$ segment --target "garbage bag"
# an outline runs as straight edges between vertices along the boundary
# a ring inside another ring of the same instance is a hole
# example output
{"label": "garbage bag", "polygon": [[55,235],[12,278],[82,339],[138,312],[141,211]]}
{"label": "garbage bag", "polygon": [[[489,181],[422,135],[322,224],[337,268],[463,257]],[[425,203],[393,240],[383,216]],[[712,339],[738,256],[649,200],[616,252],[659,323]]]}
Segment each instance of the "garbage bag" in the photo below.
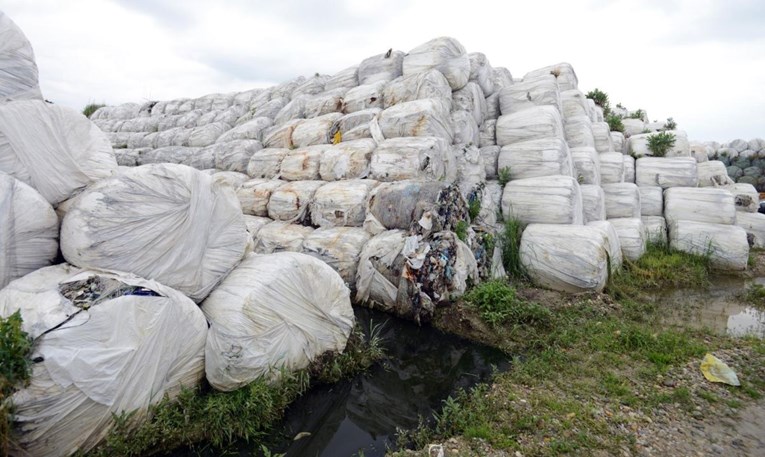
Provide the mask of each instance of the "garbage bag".
{"label": "garbage bag", "polygon": [[614,184],[604,184],[601,186],[603,190],[605,198],[606,217],[609,219],[618,218],[639,218],[641,215],[641,205],[639,188],[635,184],[629,183],[618,183]]}
{"label": "garbage bag", "polygon": [[663,201],[663,188],[656,186],[640,186],[638,189],[640,193],[640,198],[641,216],[663,216],[664,212]]}
{"label": "garbage bag", "polygon": [[279,187],[272,192],[268,204],[268,216],[274,220],[300,223],[310,220],[309,207],[312,200],[317,189],[325,183],[323,181],[313,180],[311,181],[297,181],[289,182]]}
{"label": "garbage bag", "polygon": [[624,163],[623,154],[614,152],[608,152],[606,153],[599,153],[601,184],[610,184],[625,183],[625,178]]}
{"label": "garbage bag", "polygon": [[216,169],[235,172],[246,173],[248,165],[253,154],[263,149],[262,144],[256,140],[242,139],[244,140],[234,140],[223,143],[217,143],[211,146],[214,156],[214,164]]}
{"label": "garbage bag", "polygon": [[642,216],[641,218],[645,227],[647,243],[652,244],[658,244],[663,246],[667,245],[668,239],[666,220],[660,216]]}
{"label": "garbage bag", "polygon": [[372,139],[360,139],[351,141],[344,141],[334,145],[324,151],[320,159],[320,166],[319,171],[321,179],[327,181],[333,181],[358,178],[365,178],[369,173],[370,162],[372,154],[377,147],[377,143]]}
{"label": "garbage bag", "polygon": [[370,165],[370,178],[381,181],[397,181],[409,179],[453,180],[456,175],[456,165],[450,143],[439,137],[408,137],[406,138],[390,138],[379,144],[376,150],[372,153]]}
{"label": "garbage bag", "polygon": [[463,88],[468,82],[470,74],[470,60],[464,48],[456,39],[448,37],[439,37],[418,46],[411,50],[404,56],[402,69],[404,76],[421,73],[430,69],[436,69],[444,75],[453,91]]}
{"label": "garbage bag", "polygon": [[747,234],[750,246],[753,248],[761,249],[765,248],[765,214],[759,213],[755,213],[737,212],[736,223],[734,224],[745,229]]}
{"label": "garbage bag", "polygon": [[0,104],[0,170],[33,187],[50,203],[54,205],[69,198],[77,191],[98,180],[112,175],[118,167],[112,149],[104,134],[84,116],[70,109],[34,100],[26,100]]}
{"label": "garbage bag", "polygon": [[424,99],[407,102],[402,102],[384,110],[380,113],[378,122],[384,138],[412,137],[438,137],[444,139],[448,144],[452,144],[453,136],[449,107],[441,101],[434,99]]}
{"label": "garbage bag", "polygon": [[595,149],[591,147],[575,147],[570,149],[571,156],[573,164],[573,173],[577,180],[580,184],[597,185],[601,185],[600,163],[600,159],[599,155]]}
{"label": "garbage bag", "polygon": [[624,258],[633,261],[637,261],[645,253],[647,242],[647,234],[643,221],[639,218],[612,218],[607,220],[614,226],[619,238]]}
{"label": "garbage bag", "polygon": [[31,99],[42,100],[38,79],[38,71],[33,50],[31,45],[20,28],[4,13],[0,10],[0,102]]}
{"label": "garbage bag", "polygon": [[551,106],[538,106],[533,108],[529,108],[512,114],[499,116],[496,126],[496,137],[498,145],[503,146],[527,140],[550,138],[557,138],[564,139],[564,135],[562,123],[560,115],[557,109]]}
{"label": "garbage bag", "polygon": [[733,195],[725,189],[711,188],[684,188],[679,187],[668,189],[664,193],[664,215],[669,224],[679,220],[684,220],[709,223],[730,225],[735,223],[737,214]]}
{"label": "garbage bag", "polygon": [[523,110],[537,106],[550,105],[562,113],[562,107],[560,93],[558,83],[554,75],[549,74],[540,76],[527,80],[527,79],[504,88],[500,92],[500,110],[503,115],[513,114]]}
{"label": "garbage bag", "polygon": [[52,264],[58,254],[59,220],[51,205],[36,190],[11,176],[0,172],[0,290],[12,281],[38,269]]}
{"label": "garbage bag", "polygon": [[479,85],[474,82],[468,82],[463,88],[453,92],[452,97],[452,111],[464,110],[471,114],[477,125],[481,125],[485,120],[488,109],[486,103],[485,96]]}
{"label": "garbage bag", "polygon": [[405,76],[401,76],[387,83],[383,91],[383,95],[384,109],[401,103],[424,99],[434,99],[439,100],[451,109],[452,101],[452,90],[447,80],[441,72],[435,69],[431,69],[424,72]]}
{"label": "garbage bag", "polygon": [[68,262],[81,267],[129,272],[163,283],[184,293],[195,301],[201,301],[236,265],[244,255],[248,237],[239,203],[232,188],[215,183],[212,177],[186,166],[166,164],[157,164],[130,168],[111,178],[100,181],[81,193],[66,214],[61,227],[61,250]]}
{"label": "garbage bag", "polygon": [[606,238],[607,243],[606,247],[610,269],[609,273],[613,274],[619,271],[623,264],[623,254],[620,239],[615,228],[611,222],[604,220],[599,220],[586,223],[587,227],[593,227],[602,230]]}
{"label": "garbage bag", "polygon": [[604,191],[600,185],[585,185],[580,185],[580,191],[582,196],[583,216],[584,223],[606,220],[605,197]]}
{"label": "garbage bag", "polygon": [[572,157],[566,142],[559,138],[540,139],[523,141],[504,146],[501,150],[498,159],[498,170],[508,168],[511,180],[558,175],[572,176]]}
{"label": "garbage bag", "polygon": [[334,269],[351,289],[355,288],[356,272],[360,253],[365,243],[370,239],[371,235],[362,228],[350,227],[327,227],[317,229],[306,236],[302,246],[302,252],[321,260]]}
{"label": "garbage bag", "polygon": [[289,149],[281,148],[267,148],[256,152],[252,155],[247,166],[247,174],[253,178],[268,179],[272,179],[279,176],[281,168],[281,163],[290,151]]}
{"label": "garbage bag", "polygon": [[692,158],[664,158],[642,157],[636,160],[636,184],[640,186],[659,186],[665,189],[672,187],[697,187],[698,183],[698,179],[697,162]]}
{"label": "garbage bag", "polygon": [[534,283],[540,286],[565,292],[574,293],[584,291],[602,291],[608,278],[608,255],[609,243],[602,229],[588,226],[552,224],[531,224],[524,230],[521,238],[520,251],[521,263]]}
{"label": "garbage bag", "polygon": [[333,147],[327,144],[317,145],[297,148],[289,151],[282,161],[280,171],[280,178],[289,181],[312,180],[318,180],[320,177],[320,162],[325,152]]}
{"label": "garbage bag", "polygon": [[337,181],[325,184],[318,188],[310,205],[310,212],[313,225],[324,227],[336,227],[341,226],[362,227],[366,216],[367,200],[372,189],[379,183],[375,180],[363,179],[353,179],[351,180]]}
{"label": "garbage bag", "polygon": [[698,185],[700,187],[719,187],[734,184],[734,182],[728,175],[727,169],[724,163],[720,161],[714,160],[697,163],[697,171],[699,180]]}
{"label": "garbage bag", "polygon": [[358,86],[348,91],[344,98],[345,113],[351,113],[373,108],[378,108],[382,109],[384,106],[384,98],[383,91],[386,85],[385,81],[379,81],[372,83]]}
{"label": "garbage bag", "polygon": [[305,368],[320,355],[329,351],[340,352],[344,350],[355,321],[349,291],[338,275],[324,263],[306,255],[287,252],[268,255],[249,255],[204,302],[201,308],[210,323],[205,352],[205,373],[210,384],[218,390],[232,391],[262,377],[274,379],[283,370],[293,371]]}
{"label": "garbage bag", "polygon": [[722,187],[730,192],[731,192],[734,198],[734,202],[737,211],[744,212],[749,212],[753,213],[757,212],[759,198],[759,194],[753,185],[744,183],[738,183],[724,186]]}
{"label": "garbage bag", "polygon": [[540,77],[548,75],[553,75],[556,79],[561,91],[576,90],[578,87],[578,79],[574,70],[570,63],[562,62],[557,64],[543,67],[532,71],[523,76],[523,80],[526,80]]}
{"label": "garbage bag", "polygon": [[329,132],[334,124],[343,115],[340,113],[330,113],[325,115],[310,119],[303,120],[296,124],[291,136],[291,146],[300,147],[322,144],[332,144]]}
{"label": "garbage bag", "polygon": [[726,364],[716,357],[709,353],[707,353],[701,363],[700,368],[705,378],[711,382],[722,383],[734,386],[739,386],[741,385],[735,372]]}
{"label": "garbage bag", "polygon": [[494,72],[486,56],[481,53],[469,53],[468,56],[470,60],[470,70],[469,81],[477,83],[486,96],[491,95],[495,89],[493,77],[494,76]]}
{"label": "garbage bag", "polygon": [[516,219],[525,224],[537,223],[548,224],[568,224],[583,225],[583,207],[580,187],[574,178],[570,176],[546,176],[542,177],[520,179],[509,182],[505,187],[502,199],[502,210],[505,220]]}
{"label": "garbage bag", "polygon": [[267,254],[284,251],[298,252],[302,252],[303,240],[315,230],[311,227],[304,226],[281,221],[273,221],[262,226],[255,237],[255,245],[254,252],[261,254]]}
{"label": "garbage bag", "polygon": [[368,84],[380,81],[391,81],[402,75],[402,67],[405,54],[401,51],[395,51],[389,50],[388,52],[370,57],[363,60],[358,67],[358,78],[359,84]]}
{"label": "garbage bag", "polygon": [[272,180],[258,179],[253,179],[243,183],[237,190],[236,194],[244,214],[264,217],[268,215],[268,203],[273,192],[286,183],[285,181],[273,179]]}
{"label": "garbage bag", "polygon": [[41,269],[13,282],[0,292],[0,315],[7,317],[19,309],[23,320],[22,328],[34,339],[31,382],[12,396],[17,433],[15,444],[21,447],[13,455],[35,455],[68,456],[76,452],[87,452],[105,438],[121,413],[132,413],[127,427],[135,427],[148,418],[150,405],[178,395],[183,387],[194,388],[203,376],[207,324],[203,314],[195,304],[181,293],[158,283],[127,274],[96,272],[62,264]]}

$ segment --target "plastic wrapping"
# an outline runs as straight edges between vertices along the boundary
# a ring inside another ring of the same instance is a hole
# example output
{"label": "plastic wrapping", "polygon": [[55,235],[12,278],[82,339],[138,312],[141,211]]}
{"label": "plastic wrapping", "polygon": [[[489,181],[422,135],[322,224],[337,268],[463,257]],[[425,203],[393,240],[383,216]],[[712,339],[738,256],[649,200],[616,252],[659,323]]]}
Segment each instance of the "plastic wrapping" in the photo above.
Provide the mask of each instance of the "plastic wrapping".
{"label": "plastic wrapping", "polygon": [[372,83],[358,86],[350,90],[346,93],[344,98],[345,108],[344,113],[351,113],[372,108],[384,108],[384,101],[383,90],[386,86],[385,81],[379,81]]}
{"label": "plastic wrapping", "polygon": [[[435,181],[423,181],[408,180],[380,184],[370,193],[367,220],[364,225],[366,229],[369,222],[375,222],[385,229],[398,229],[409,230],[414,224],[418,224],[420,220],[425,220],[424,215],[428,214],[449,213],[449,205],[439,206],[439,195],[449,187],[446,183]],[[374,221],[370,221],[370,216],[374,217]],[[377,230],[368,230],[373,233]]]}
{"label": "plastic wrapping", "polygon": [[580,190],[582,197],[584,223],[587,223],[595,221],[601,221],[606,219],[605,196],[603,189],[598,185],[588,185],[580,185]]}
{"label": "plastic wrapping", "polygon": [[448,144],[452,144],[453,136],[449,107],[439,100],[433,99],[424,99],[407,102],[403,102],[386,109],[380,113],[378,122],[384,138],[405,137],[431,136],[443,138]]}
{"label": "plastic wrapping", "polygon": [[[490,227],[494,227],[497,223],[502,221],[501,214],[501,200],[503,192],[503,188],[498,181],[487,181],[481,192],[481,206],[477,220],[478,222]],[[477,221],[471,221],[474,223]]]}
{"label": "plastic wrapping", "polygon": [[[629,138],[627,147],[631,155],[639,158],[645,156],[653,156],[653,152],[648,149],[648,138],[656,133],[632,134]],[[675,135],[675,144],[666,154],[666,158],[691,158],[690,147],[687,136],[683,131],[668,131],[667,132]]]}
{"label": "plastic wrapping", "polygon": [[231,125],[223,122],[213,122],[213,123],[194,128],[191,132],[188,139],[188,146],[195,147],[202,147],[211,145],[225,132],[231,129]]}
{"label": "plastic wrapping", "polygon": [[497,179],[498,173],[498,159],[501,149],[499,146],[487,146],[485,147],[481,147],[479,151],[480,151],[484,164],[487,179]]}
{"label": "plastic wrapping", "polygon": [[730,192],[734,198],[734,202],[737,211],[756,213],[758,208],[759,195],[754,186],[750,184],[740,183],[724,186],[722,187]]}
{"label": "plastic wrapping", "polygon": [[479,141],[478,146],[482,148],[496,145],[496,120],[490,119],[485,121],[479,128]]}
{"label": "plastic wrapping", "polygon": [[456,166],[450,144],[441,138],[435,137],[412,137],[410,138],[393,138],[382,141],[372,155],[370,167],[370,178],[382,181],[398,181],[408,179],[448,180],[450,176],[452,181],[455,174]]}
{"label": "plastic wrapping", "polygon": [[467,84],[470,74],[470,60],[463,46],[455,38],[441,37],[429,41],[410,50],[404,57],[402,69],[405,76],[424,72],[430,69],[435,69],[441,72],[446,78],[452,90],[459,90]]}
{"label": "plastic wrapping", "polygon": [[670,247],[685,252],[709,257],[711,265],[715,268],[725,270],[746,270],[749,254],[749,248],[746,229],[733,225],[714,224],[685,220],[681,220],[668,224],[669,232]]}
{"label": "plastic wrapping", "polygon": [[468,82],[463,88],[453,92],[452,97],[452,111],[463,110],[469,112],[475,121],[476,125],[481,125],[485,120],[487,112],[487,107],[484,93],[478,84],[474,82]]}
{"label": "plastic wrapping", "polygon": [[321,178],[326,181],[332,181],[359,178],[365,178],[369,172],[369,166],[372,154],[377,147],[377,143],[371,139],[361,139],[357,140],[342,142],[332,146],[323,153],[320,159],[320,168],[319,170]]}
{"label": "plastic wrapping", "polygon": [[297,147],[301,147],[322,144],[331,144],[330,131],[335,122],[343,115],[340,113],[330,113],[325,115],[310,119],[303,120],[296,124],[291,136],[291,144]]}
{"label": "plastic wrapping", "polygon": [[709,161],[697,163],[697,171],[699,180],[698,185],[700,187],[719,187],[734,184],[735,182],[728,176],[727,169],[724,163],[720,161],[715,160]]}
{"label": "plastic wrapping", "polygon": [[623,156],[624,172],[624,182],[631,183],[635,183],[635,159],[630,156]]}
{"label": "plastic wrapping", "polygon": [[595,149],[591,147],[579,147],[570,149],[573,167],[573,172],[577,180],[581,184],[600,185],[601,181],[600,166],[600,159],[599,155]]}
{"label": "plastic wrapping", "polygon": [[[633,136],[642,134],[646,127],[645,122],[640,119],[628,118],[622,119],[622,123],[624,127],[624,134],[626,139],[629,140]],[[628,141],[628,147],[631,148],[631,141]]]}
{"label": "plastic wrapping", "polygon": [[220,170],[246,173],[248,165],[253,154],[263,149],[262,144],[256,140],[234,140],[224,143],[219,143],[211,146],[214,156],[214,164],[216,169]]}
{"label": "plastic wrapping", "polygon": [[580,91],[575,89],[567,90],[561,90],[560,94],[561,100],[563,118],[568,122],[568,120],[574,117],[583,116],[590,120],[589,111],[589,107],[585,94]]}
{"label": "plastic wrapping", "polygon": [[647,243],[652,244],[667,245],[668,241],[667,228],[666,220],[660,216],[642,216],[641,219],[645,227]]}
{"label": "plastic wrapping", "polygon": [[340,226],[361,227],[366,217],[366,210],[369,193],[379,182],[365,179],[354,179],[327,183],[320,187],[316,192],[310,207],[311,218],[313,225],[324,227],[336,227]]}
{"label": "plastic wrapping", "polygon": [[736,219],[736,212],[734,198],[730,192],[724,189],[710,188],[672,188],[666,190],[664,194],[664,215],[669,225],[680,220],[685,220],[716,224],[734,224]]}
{"label": "plastic wrapping", "polygon": [[355,288],[357,266],[359,262],[359,256],[364,245],[371,238],[370,234],[361,228],[349,227],[334,227],[332,228],[320,228],[307,235],[303,243],[302,252],[321,260],[334,269],[351,289]]}
{"label": "plastic wrapping", "polygon": [[17,432],[13,443],[21,449],[11,450],[11,455],[68,456],[76,452],[87,452],[103,440],[116,422],[115,418],[124,412],[131,412],[127,430],[148,418],[150,405],[179,394],[182,387],[195,388],[203,376],[207,322],[198,307],[181,293],[157,283],[126,274],[95,273],[62,264],[41,269],[13,282],[0,292],[0,316],[7,317],[19,309],[23,320],[22,328],[36,341],[30,358],[33,362],[30,384],[17,391],[12,398]]}
{"label": "plastic wrapping", "polygon": [[457,171],[457,182],[463,197],[467,198],[473,192],[486,181],[485,167],[482,157],[478,148],[474,146],[469,146],[465,147],[456,147],[453,149],[456,157]]}
{"label": "plastic wrapping", "polygon": [[608,219],[617,218],[639,218],[641,215],[641,204],[639,187],[634,184],[630,183],[618,183],[614,184],[603,184],[602,188],[604,192],[605,200],[606,216]]}
{"label": "plastic wrapping", "polygon": [[253,178],[270,179],[278,177],[281,169],[281,163],[289,152],[289,149],[281,148],[267,148],[256,152],[252,155],[247,166],[247,174]]}
{"label": "plastic wrapping", "polygon": [[290,149],[296,146],[293,141],[293,134],[298,124],[304,121],[301,119],[295,119],[267,129],[262,134],[263,138],[262,142],[265,148],[283,148]]}
{"label": "plastic wrapping", "polygon": [[7,101],[33,99],[42,100],[38,79],[38,71],[33,50],[31,45],[21,30],[7,15],[0,11],[0,103]]}
{"label": "plastic wrapping", "polygon": [[306,99],[310,96],[304,95],[294,98],[281,108],[275,116],[273,120],[273,125],[280,125],[293,120],[306,118],[305,109]]}
{"label": "plastic wrapping", "polygon": [[611,139],[615,152],[624,153],[626,150],[626,141],[623,133],[615,131],[610,132]]}
{"label": "plastic wrapping", "polygon": [[349,112],[346,102],[349,100],[345,95],[351,92],[345,88],[336,88],[338,89],[329,90],[323,93],[312,96],[305,100],[304,111],[305,118],[313,118],[336,112],[341,113]]}
{"label": "plastic wrapping", "polygon": [[539,106],[508,115],[504,115],[499,118],[496,125],[496,137],[498,145],[503,146],[527,140],[549,138],[564,138],[563,128],[560,115],[557,109],[551,106]]}
{"label": "plastic wrapping", "polygon": [[614,146],[610,134],[609,125],[605,122],[594,122],[591,127],[596,150],[600,153],[604,153],[615,152]]}
{"label": "plastic wrapping", "polygon": [[358,66],[353,66],[340,71],[326,80],[325,89],[327,91],[338,88],[352,88],[359,85],[358,72]]}
{"label": "plastic wrapping", "polygon": [[295,222],[300,223],[309,219],[309,206],[317,189],[325,183],[322,181],[293,181],[280,186],[272,192],[268,204],[268,216],[274,220]]}
{"label": "plastic wrapping", "polygon": [[250,120],[222,134],[216,141],[218,143],[229,142],[227,141],[246,139],[261,140],[264,131],[273,125],[271,118],[259,117]]}
{"label": "plastic wrapping", "polygon": [[505,168],[509,169],[511,180],[557,175],[572,176],[572,157],[566,142],[559,138],[549,138],[524,141],[515,143],[502,147],[498,157],[497,169],[501,170]]}
{"label": "plastic wrapping", "polygon": [[319,94],[325,91],[325,83],[330,77],[326,75],[321,75],[317,73],[317,74],[301,82],[299,82],[290,95],[291,100],[297,98],[303,95],[308,96]]}
{"label": "plastic wrapping", "polygon": [[[58,254],[59,220],[51,205],[33,188],[7,174],[0,172],[0,290],[12,281],[38,269],[52,264]],[[4,17],[0,16],[0,22]]]}
{"label": "plastic wrapping", "polygon": [[402,67],[405,54],[401,51],[394,51],[390,50],[386,53],[376,55],[363,60],[360,64],[357,71],[359,84],[368,84],[380,81],[390,81],[402,75]]}
{"label": "plastic wrapping", "polygon": [[200,301],[231,271],[244,255],[248,237],[239,203],[232,187],[216,185],[211,176],[182,165],[157,164],[127,169],[116,176],[97,182],[77,197],[64,218],[61,228],[61,250],[68,262],[81,267],[131,272],[140,276],[159,281],[184,293],[195,301]]}
{"label": "plastic wrapping", "polygon": [[446,107],[451,107],[452,95],[452,90],[443,74],[436,70],[432,69],[424,72],[397,78],[386,85],[383,91],[383,97],[384,107],[387,108],[400,103],[430,98],[440,100],[448,106]]}
{"label": "plastic wrapping", "polygon": [[255,241],[255,245],[254,252],[261,254],[268,254],[276,252],[288,251],[295,252],[302,252],[304,238],[315,230],[311,227],[304,226],[281,221],[274,221],[263,225],[254,237]]}
{"label": "plastic wrapping", "polygon": [[605,236],[607,241],[606,248],[608,256],[608,261],[610,268],[610,273],[618,272],[621,268],[623,263],[623,256],[620,239],[613,225],[609,221],[601,220],[588,222],[586,225],[601,230]]}
{"label": "plastic wrapping", "polygon": [[553,75],[556,79],[561,91],[576,90],[578,87],[578,79],[574,70],[571,64],[564,62],[562,62],[557,64],[544,67],[534,70],[524,75],[523,79],[526,80],[548,75]]}
{"label": "plastic wrapping", "polygon": [[765,249],[765,214],[757,213],[738,212],[735,225],[741,227],[746,231],[751,248]]}
{"label": "plastic wrapping", "polygon": [[599,153],[600,168],[601,184],[607,184],[622,183],[625,181],[624,176],[625,175],[623,154],[614,152]]}
{"label": "plastic wrapping", "polygon": [[656,186],[641,186],[638,187],[640,194],[640,200],[641,216],[663,216],[664,209],[663,204],[663,188]]}
{"label": "plastic wrapping", "polygon": [[580,147],[584,147],[595,148],[595,142],[592,129],[592,125],[588,117],[579,117],[570,122],[568,120],[564,125],[564,131],[567,142],[571,148]]}
{"label": "plastic wrapping", "polygon": [[212,174],[213,181],[219,184],[231,186],[236,191],[242,184],[250,179],[248,175],[242,173],[231,171],[217,171]]}
{"label": "plastic wrapping", "polygon": [[698,179],[697,162],[692,158],[663,158],[643,157],[636,160],[636,184],[640,186],[658,186],[665,189],[673,187],[696,187],[698,183]]}
{"label": "plastic wrapping", "polygon": [[614,227],[619,237],[623,255],[627,259],[631,261],[637,261],[645,252],[647,244],[647,233],[641,218],[614,218],[608,220]]}
{"label": "plastic wrapping", "polygon": [[608,255],[609,243],[603,230],[598,228],[578,225],[532,224],[525,229],[521,238],[520,251],[521,262],[533,282],[543,287],[570,293],[594,290],[602,291],[608,278]]}
{"label": "plastic wrapping", "polygon": [[486,56],[481,53],[470,53],[468,55],[470,62],[470,70],[469,81],[477,83],[485,95],[490,95],[495,92],[494,79],[493,81],[494,72]]}
{"label": "plastic wrapping", "polygon": [[330,131],[333,141],[336,134],[340,134],[341,141],[346,142],[361,139],[372,138],[370,128],[370,124],[379,114],[382,110],[378,108],[373,108],[365,110],[359,111],[345,115],[338,119],[334,124]]}
{"label": "plastic wrapping", "polygon": [[330,145],[321,144],[312,146],[297,148],[289,151],[282,161],[280,169],[280,178],[289,181],[312,180],[318,180],[320,177],[320,162],[325,152],[333,147]]}
{"label": "plastic wrapping", "polygon": [[272,221],[270,218],[250,215],[244,215],[244,219],[246,227],[248,232],[251,236],[254,242],[257,238],[257,236],[261,228]]}
{"label": "plastic wrapping", "polygon": [[453,133],[453,144],[458,145],[473,145],[478,146],[480,143],[480,131],[472,115],[468,112],[464,110],[459,110],[451,112],[451,122]]}
{"label": "plastic wrapping", "polygon": [[205,349],[205,370],[208,381],[217,389],[227,391],[234,390],[262,377],[276,378],[282,369],[292,371],[305,368],[322,353],[329,351],[343,352],[354,323],[354,316],[348,289],[337,274],[324,263],[305,255],[294,253],[280,253],[268,255],[249,255],[204,302],[201,309],[211,324]]}
{"label": "plastic wrapping", "polygon": [[501,113],[505,115],[516,113],[535,106],[549,105],[561,112],[562,108],[560,93],[557,80],[554,75],[548,74],[534,77],[501,89],[499,101]]}
{"label": "plastic wrapping", "polygon": [[546,176],[542,177],[522,179],[509,182],[504,188],[502,200],[502,210],[505,220],[512,218],[516,219],[525,224],[537,223],[546,224],[568,224],[583,225],[583,213],[582,198],[579,186],[575,179],[569,176]]}
{"label": "plastic wrapping", "polygon": [[54,205],[69,198],[78,190],[98,180],[112,175],[117,167],[112,148],[103,132],[84,116],[72,110],[40,101],[27,100],[0,104],[0,170],[11,175],[34,188],[49,202]]}

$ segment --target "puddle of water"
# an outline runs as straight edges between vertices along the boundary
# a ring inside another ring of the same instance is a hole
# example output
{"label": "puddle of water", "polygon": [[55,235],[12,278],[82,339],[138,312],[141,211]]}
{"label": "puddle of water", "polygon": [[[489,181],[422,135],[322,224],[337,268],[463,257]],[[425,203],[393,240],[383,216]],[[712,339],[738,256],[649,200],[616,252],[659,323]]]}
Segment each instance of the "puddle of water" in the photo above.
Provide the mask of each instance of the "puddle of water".
{"label": "puddle of water", "polygon": [[696,328],[707,328],[719,334],[725,334],[738,337],[743,336],[756,336],[765,339],[765,312],[756,309],[741,303],[738,296],[752,284],[760,284],[765,285],[765,278],[746,279],[734,277],[722,277],[714,280],[713,284],[707,288],[675,289],[659,291],[652,294],[651,299],[662,307],[666,314],[664,321],[674,325]]}
{"label": "puddle of water", "polygon": [[[471,343],[453,336],[444,334],[428,326],[419,327],[413,323],[386,314],[363,309],[356,309],[357,320],[368,333],[370,320],[376,324],[388,321],[381,334],[388,357],[385,363],[374,366],[369,371],[350,380],[313,389],[293,403],[287,411],[279,434],[286,437],[277,444],[270,446],[272,452],[285,453],[287,457],[310,456],[333,457],[363,455],[367,457],[384,456],[388,448],[394,448],[396,428],[410,429],[417,426],[421,417],[430,419],[434,410],[439,409],[444,399],[460,388],[467,388],[489,379],[495,369],[501,371],[509,368],[510,357],[495,349]],[[230,455],[249,456],[260,455],[252,444],[241,443]],[[311,434],[296,441],[291,440],[297,435],[304,432]],[[189,455],[183,450],[177,450],[172,456]],[[218,455],[214,450],[197,455]]]}

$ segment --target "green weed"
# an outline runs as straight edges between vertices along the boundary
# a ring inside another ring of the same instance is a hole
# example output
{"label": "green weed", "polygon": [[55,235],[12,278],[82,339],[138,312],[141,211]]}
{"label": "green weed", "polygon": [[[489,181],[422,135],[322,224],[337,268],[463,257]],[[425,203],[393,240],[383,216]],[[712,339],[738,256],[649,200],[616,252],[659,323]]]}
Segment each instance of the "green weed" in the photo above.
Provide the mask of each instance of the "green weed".
{"label": "green weed", "polygon": [[89,118],[96,111],[100,108],[104,107],[106,105],[102,104],[90,103],[89,104],[85,106],[82,112],[82,114]]}
{"label": "green weed", "polygon": [[676,138],[674,134],[667,132],[660,132],[655,134],[654,134],[647,137],[647,147],[652,152],[654,157],[665,157],[668,152],[675,146]]}

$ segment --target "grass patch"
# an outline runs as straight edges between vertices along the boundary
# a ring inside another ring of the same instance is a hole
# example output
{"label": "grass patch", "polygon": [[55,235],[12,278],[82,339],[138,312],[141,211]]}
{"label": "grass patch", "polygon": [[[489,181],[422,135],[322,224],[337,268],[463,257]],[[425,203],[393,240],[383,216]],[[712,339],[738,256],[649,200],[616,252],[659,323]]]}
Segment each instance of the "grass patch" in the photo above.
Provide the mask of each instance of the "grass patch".
{"label": "grass patch", "polygon": [[531,325],[538,327],[548,327],[552,321],[552,314],[550,310],[538,304],[527,302],[518,298],[514,288],[504,281],[498,280],[493,280],[481,284],[471,289],[465,297],[465,301],[479,312],[484,321],[495,327],[502,325],[512,326]]}
{"label": "grass patch", "polygon": [[760,309],[765,309],[765,286],[758,284],[752,284],[748,286],[743,296],[744,301],[757,307]]}
{"label": "grass patch", "polygon": [[12,412],[12,406],[4,401],[13,393],[16,388],[25,384],[29,380],[31,373],[28,357],[31,351],[32,341],[22,329],[22,320],[19,310],[6,318],[0,317],[0,455],[8,455],[11,436],[11,425],[9,419]]}
{"label": "grass patch", "polygon": [[85,106],[82,112],[82,114],[89,118],[96,111],[101,108],[105,106],[105,104],[103,104],[89,103],[89,104]]}
{"label": "grass patch", "polygon": [[512,278],[519,279],[523,279],[527,277],[525,269],[521,263],[520,254],[520,247],[521,239],[524,227],[522,223],[516,219],[509,219],[505,221],[504,229],[499,235],[502,251],[502,261],[507,274]]}

